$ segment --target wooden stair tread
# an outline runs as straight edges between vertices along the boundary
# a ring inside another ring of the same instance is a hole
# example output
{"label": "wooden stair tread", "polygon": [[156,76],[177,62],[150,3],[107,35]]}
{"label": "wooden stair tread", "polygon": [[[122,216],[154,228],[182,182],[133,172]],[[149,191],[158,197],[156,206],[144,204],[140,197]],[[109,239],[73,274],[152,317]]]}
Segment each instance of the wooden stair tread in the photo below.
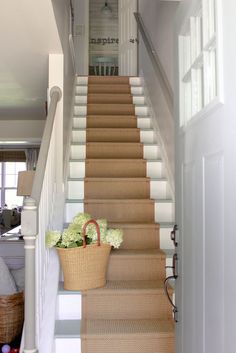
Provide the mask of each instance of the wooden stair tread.
{"label": "wooden stair tread", "polygon": [[123,133],[127,131],[129,132],[131,131],[140,132],[140,129],[138,128],[132,127],[128,128],[124,127],[118,127],[114,128],[110,127],[109,129],[109,127],[103,128],[105,127],[99,128],[101,127],[97,127],[91,128],[93,127],[88,127],[85,129],[74,129],[73,127],[73,131],[77,131],[75,130],[81,131],[79,130],[85,131],[83,130],[90,131],[95,131],[112,132],[116,131]]}
{"label": "wooden stair tread", "polygon": [[141,223],[135,222],[136,223],[120,222],[110,222],[108,223],[110,228],[117,228],[124,227],[133,229],[134,228],[143,228],[148,229],[146,228],[157,229],[157,231],[160,227],[160,224],[158,223],[147,223],[139,222]]}
{"label": "wooden stair tread", "polygon": [[136,182],[149,182],[151,179],[148,177],[85,177],[84,180],[86,182],[120,182],[118,181],[127,182],[131,182],[129,181]]}
{"label": "wooden stair tread", "polygon": [[124,114],[125,115],[135,115],[135,106],[132,104],[115,104],[93,103],[94,104],[90,103],[91,104],[87,104],[87,114],[89,115],[93,115],[97,114],[106,115],[116,114],[120,115]]}
{"label": "wooden stair tread", "polygon": [[137,116],[135,115],[118,115],[120,114],[104,115],[97,114],[89,115],[88,113],[87,118],[90,119],[94,118],[98,119],[107,118],[114,119],[114,120],[118,118],[125,119],[123,120],[130,119],[137,119]]}
{"label": "wooden stair tread", "polygon": [[81,329],[81,320],[56,320],[55,325],[55,337],[65,337],[69,338],[80,337],[86,335],[93,335],[94,337],[98,334],[99,336],[103,335],[103,328],[106,328],[104,335],[115,334],[116,331],[118,335],[120,332],[124,339],[124,335],[135,334],[145,334],[174,335],[174,325],[171,319],[166,321],[156,319],[146,320],[148,319],[140,320],[120,320],[86,320],[86,327],[84,326],[85,322],[82,322],[82,332]]}
{"label": "wooden stair tread", "polygon": [[[142,158],[138,159],[132,158],[100,158],[86,158],[85,162],[87,163],[100,162],[118,162],[131,163],[129,162],[142,163],[146,163],[146,160]],[[76,161],[75,159],[74,161]]]}
{"label": "wooden stair tread", "polygon": [[144,293],[149,292],[158,292],[164,293],[163,290],[163,281],[161,280],[131,280],[121,281],[123,280],[118,281],[114,280],[115,281],[109,280],[108,280],[105,286],[101,288],[93,289],[87,291],[87,294],[92,295],[102,295],[104,292],[112,294],[115,290],[119,292],[117,294],[121,293],[130,292],[140,292]]}
{"label": "wooden stair tread", "polygon": [[[95,145],[99,146],[104,145],[108,146],[109,145],[113,146],[118,145],[123,147],[123,146],[127,147],[132,146],[143,146],[143,143],[139,142],[85,142],[87,143],[83,143],[83,145],[86,144],[86,146],[91,145]],[[79,145],[79,143],[75,143],[73,141],[72,145],[76,145],[77,144]]]}
{"label": "wooden stair tread", "polygon": [[100,84],[112,84],[110,83],[115,84],[129,84],[129,76],[89,76],[88,79],[88,85],[93,84],[99,83]]}
{"label": "wooden stair tread", "polygon": [[143,258],[156,258],[165,259],[166,257],[166,255],[162,250],[158,249],[117,249],[111,251],[110,256],[116,258],[120,257],[122,258],[126,257]]}
{"label": "wooden stair tread", "polygon": [[107,99],[108,103],[112,97],[118,99],[116,98],[126,99],[128,96],[131,100],[133,96],[131,93],[91,93],[89,92],[87,96],[88,96],[88,103],[90,99],[96,99],[94,98],[101,99]]}
{"label": "wooden stair tread", "polygon": [[109,83],[105,85],[104,84],[96,83],[94,84],[90,84],[88,87],[88,93],[106,93],[106,92],[110,93],[110,92],[114,93],[118,92],[119,93],[129,93],[131,92],[130,85],[126,84],[118,83],[114,85]]}
{"label": "wooden stair tread", "polygon": [[134,204],[153,203],[154,205],[155,201],[156,200],[151,199],[84,199],[84,203],[108,203],[112,204],[117,203],[132,204],[136,203]]}
{"label": "wooden stair tread", "polygon": [[128,336],[134,336],[138,339],[143,335],[150,337],[158,335],[159,336],[173,336],[174,332],[174,326],[172,320],[164,321],[155,319],[147,320],[149,319],[139,320],[127,320],[122,319],[118,320],[93,320],[82,320],[81,337],[89,337],[94,338],[103,336],[104,337],[110,338],[113,336],[117,337],[120,336],[121,340]]}

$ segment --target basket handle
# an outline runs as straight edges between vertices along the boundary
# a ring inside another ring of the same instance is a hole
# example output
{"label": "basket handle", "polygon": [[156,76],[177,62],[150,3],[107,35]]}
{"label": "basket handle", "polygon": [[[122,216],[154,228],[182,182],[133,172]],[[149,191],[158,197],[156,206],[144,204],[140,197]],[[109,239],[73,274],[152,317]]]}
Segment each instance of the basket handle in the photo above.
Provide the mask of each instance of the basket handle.
{"label": "basket handle", "polygon": [[86,229],[89,224],[94,224],[96,226],[97,236],[97,245],[99,246],[101,245],[100,240],[100,229],[98,223],[94,220],[92,219],[88,221],[84,224],[82,231],[83,243],[83,248],[87,247],[86,246]]}

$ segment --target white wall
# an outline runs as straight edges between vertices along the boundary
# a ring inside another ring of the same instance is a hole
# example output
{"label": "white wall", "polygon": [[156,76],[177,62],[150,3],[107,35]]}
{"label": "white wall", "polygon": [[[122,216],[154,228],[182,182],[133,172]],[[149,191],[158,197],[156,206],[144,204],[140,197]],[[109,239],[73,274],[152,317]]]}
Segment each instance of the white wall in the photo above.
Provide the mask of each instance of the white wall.
{"label": "white wall", "polygon": [[[174,2],[167,3],[154,0],[139,0],[139,11],[142,17],[144,24],[147,29],[156,50],[161,61],[163,67],[172,87],[173,87],[173,80],[174,64],[173,55],[174,21],[176,10],[178,5]],[[169,173],[170,182],[173,186],[174,174],[174,121],[171,115],[166,102],[157,76],[142,39],[140,37],[139,54],[139,74],[143,77],[147,92],[150,98],[151,106],[152,104],[154,118],[156,122],[156,126],[161,136],[161,140],[163,145],[164,157]]]}
{"label": "white wall", "polygon": [[88,44],[89,38],[89,0],[74,0],[75,20],[75,43],[76,65],[76,72],[80,75],[88,75],[88,58],[89,42]]}
{"label": "white wall", "polygon": [[0,118],[5,119],[19,117],[23,119],[45,119],[45,110],[44,106],[47,96],[48,70],[48,55],[50,52],[57,53],[61,52],[61,47],[55,22],[51,1],[47,0],[42,0],[36,4],[30,0],[23,0],[19,2],[4,0],[1,3],[1,15],[0,26],[1,40],[0,89]]}
{"label": "white wall", "polygon": [[42,137],[45,123],[45,120],[1,120],[0,123],[0,139],[5,140],[24,140],[26,141],[35,139],[38,141],[40,141]]}
{"label": "white wall", "polygon": [[174,83],[173,66],[173,53],[174,47],[173,43],[174,35],[174,20],[178,3],[174,2],[164,2],[153,0],[139,0],[139,11],[141,14],[142,18],[149,33],[153,44],[157,51],[168,78],[172,87]]}
{"label": "white wall", "polygon": [[[234,1],[222,1],[223,46],[220,52],[223,58],[223,63],[221,67],[223,74],[224,104],[205,115],[189,123],[185,130],[177,132],[178,140],[176,147],[178,151],[176,167],[177,219],[180,229],[180,248],[181,271],[177,289],[177,301],[180,311],[180,322],[177,326],[177,353],[235,353],[236,337],[235,333],[236,321],[235,309],[236,287],[235,275],[236,261],[235,253],[236,245],[235,229],[236,179],[236,127],[235,110],[236,74],[236,46],[231,43],[236,34],[236,25],[235,21],[236,5]],[[186,16],[191,14],[191,7],[200,1],[183,0],[180,5],[176,21],[175,42],[177,46],[177,35]],[[175,89],[178,98],[178,78],[176,69],[176,82]],[[176,123],[178,128],[179,118],[176,113]],[[177,48],[176,47],[175,58],[177,64]]]}
{"label": "white wall", "polygon": [[69,0],[53,0],[52,2],[56,20],[61,43],[62,47],[64,68],[63,69],[64,74],[63,75],[63,119],[64,117],[63,126],[63,154],[65,158],[69,137],[71,117],[72,112],[73,94],[75,78],[75,69],[73,66],[73,62],[70,49],[69,40],[69,22],[70,24],[69,15]]}

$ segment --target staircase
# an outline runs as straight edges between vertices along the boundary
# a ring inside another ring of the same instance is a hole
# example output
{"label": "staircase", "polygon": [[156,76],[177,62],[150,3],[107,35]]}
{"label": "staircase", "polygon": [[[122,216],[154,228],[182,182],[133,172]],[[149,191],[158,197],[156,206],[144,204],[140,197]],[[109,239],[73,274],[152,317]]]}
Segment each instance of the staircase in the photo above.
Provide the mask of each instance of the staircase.
{"label": "staircase", "polygon": [[151,123],[139,78],[117,77],[79,77],[77,82],[73,123],[68,185],[68,198],[66,202],[66,222],[70,222],[77,212],[88,212],[95,218],[108,218],[109,227],[122,228],[124,232],[124,241],[120,249],[111,252],[107,275],[106,287],[82,292],[63,291],[63,282],[59,285],[57,319],[55,329],[55,353],[69,352],[86,353],[174,353],[174,327],[171,309],[163,290],[163,281],[166,275],[167,254],[160,249],[171,249],[169,234],[172,227],[174,207],[159,148]]}

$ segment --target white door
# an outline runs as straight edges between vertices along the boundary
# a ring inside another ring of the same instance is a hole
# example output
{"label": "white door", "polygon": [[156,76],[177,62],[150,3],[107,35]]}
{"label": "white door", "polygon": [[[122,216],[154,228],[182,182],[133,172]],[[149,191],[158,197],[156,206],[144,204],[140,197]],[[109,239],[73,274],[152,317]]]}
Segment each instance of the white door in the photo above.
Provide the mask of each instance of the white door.
{"label": "white door", "polygon": [[[236,288],[235,274],[236,264],[235,208],[236,202],[236,160],[235,156],[236,144],[235,96],[236,82],[231,78],[235,76],[236,71],[235,67],[236,51],[229,45],[223,49],[220,39],[222,34],[218,25],[214,34],[209,36],[209,23],[217,19],[217,24],[221,22],[220,7],[215,12],[213,5],[219,1],[204,0],[203,5],[207,4],[210,11],[203,12],[203,19],[198,18],[200,12],[192,12],[190,31],[188,26],[184,28],[183,34],[178,38],[180,55],[179,93],[180,118],[177,122],[176,137],[176,218],[179,228],[180,241],[177,249],[179,257],[179,277],[177,281],[176,296],[176,303],[179,310],[179,320],[176,337],[177,345],[176,353],[235,353],[236,339],[236,312],[235,308]],[[226,2],[222,2],[224,17],[224,38],[229,38],[231,32],[236,31],[235,16],[236,3],[232,6]],[[194,56],[189,55],[189,51],[193,48],[198,38],[194,32],[196,27],[203,30],[205,35],[203,48],[209,48],[199,55],[201,65],[194,66],[197,61]],[[223,88],[225,92],[225,104],[221,105]],[[186,14],[180,12],[182,16],[189,14],[189,9],[185,7]],[[221,70],[223,69],[225,81],[222,80]],[[214,50],[212,43],[218,48],[215,54]],[[223,64],[222,53],[226,59]],[[215,60],[209,60],[212,56]],[[190,75],[186,74],[189,69]]]}
{"label": "white door", "polygon": [[137,39],[137,24],[133,13],[137,11],[137,0],[119,0],[119,61],[119,76],[137,76],[137,48],[138,44]]}

